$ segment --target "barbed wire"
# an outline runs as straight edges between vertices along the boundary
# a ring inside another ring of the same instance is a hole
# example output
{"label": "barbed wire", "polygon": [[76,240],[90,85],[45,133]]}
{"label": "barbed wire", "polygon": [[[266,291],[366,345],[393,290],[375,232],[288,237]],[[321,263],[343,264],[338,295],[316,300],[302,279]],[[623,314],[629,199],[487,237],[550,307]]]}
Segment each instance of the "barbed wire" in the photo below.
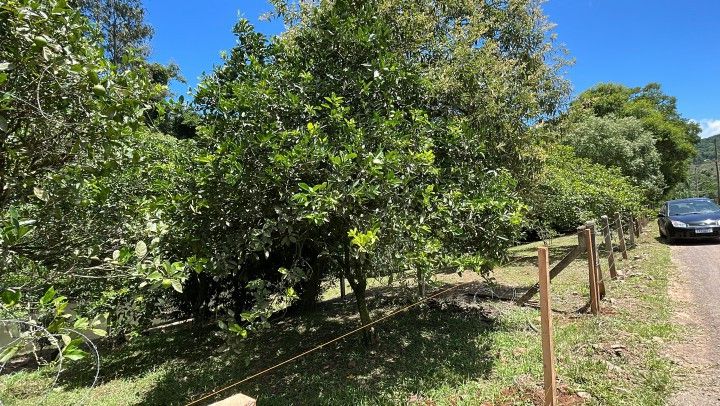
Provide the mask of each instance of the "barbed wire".
{"label": "barbed wire", "polygon": [[[10,326],[14,324],[28,327],[31,336],[21,335],[7,344],[0,347],[0,353],[19,344],[22,340],[36,340],[40,337],[32,337],[38,331],[42,333],[41,338],[47,339],[50,343],[58,351],[57,360],[57,370],[52,381],[47,387],[42,403],[46,401],[52,390],[57,384],[62,373],[65,358],[58,336],[63,335],[52,333],[43,326],[25,320],[17,319],[0,319],[0,325]],[[73,333],[81,337],[88,347],[93,355],[95,366],[95,374],[91,385],[87,393],[74,404],[80,405],[85,404],[91,393],[97,384],[100,374],[100,354],[98,348],[89,337],[76,329],[68,328],[64,328],[60,331]],[[33,345],[33,352],[36,362],[40,364],[37,353],[40,349],[36,348],[34,343],[30,343]],[[11,356],[0,365],[0,374],[4,370],[7,364],[12,360]],[[4,404],[0,398],[0,406]]]}
{"label": "barbed wire", "polygon": [[[0,324],[7,324],[11,323],[28,326],[31,330],[34,329],[40,330],[49,341],[53,345],[58,349],[58,363],[57,372],[47,390],[43,399],[43,404],[50,393],[50,389],[56,386],[62,371],[62,367],[64,358],[62,354],[62,349],[57,338],[44,327],[24,320],[14,319],[0,319]],[[1,373],[7,363],[11,360],[9,359],[4,362],[0,368]],[[0,349],[4,350],[10,346],[4,346]],[[4,404],[0,399],[0,406]],[[20,340],[27,337],[19,337]]]}
{"label": "barbed wire", "polygon": [[69,328],[65,328],[62,330],[72,332],[82,337],[86,344],[89,346],[93,353],[95,360],[96,367],[95,368],[95,375],[92,383],[88,391],[82,399],[75,403],[78,405],[84,404],[84,403],[90,395],[92,391],[95,387],[99,379],[100,371],[100,355],[98,350],[96,346],[92,340],[84,334],[74,329]]}

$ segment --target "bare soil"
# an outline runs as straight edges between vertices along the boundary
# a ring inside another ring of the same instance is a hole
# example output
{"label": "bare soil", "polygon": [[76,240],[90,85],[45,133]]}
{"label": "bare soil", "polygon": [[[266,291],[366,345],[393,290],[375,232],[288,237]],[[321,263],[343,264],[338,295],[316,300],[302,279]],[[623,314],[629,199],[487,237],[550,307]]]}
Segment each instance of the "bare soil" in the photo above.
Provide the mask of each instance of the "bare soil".
{"label": "bare soil", "polygon": [[670,295],[678,305],[674,317],[675,321],[687,329],[687,335],[683,342],[674,345],[670,350],[669,356],[681,366],[684,373],[680,378],[681,388],[671,398],[669,404],[680,406],[720,405],[720,244],[716,242],[680,242],[672,245],[672,259],[678,270],[678,276],[670,286]]}

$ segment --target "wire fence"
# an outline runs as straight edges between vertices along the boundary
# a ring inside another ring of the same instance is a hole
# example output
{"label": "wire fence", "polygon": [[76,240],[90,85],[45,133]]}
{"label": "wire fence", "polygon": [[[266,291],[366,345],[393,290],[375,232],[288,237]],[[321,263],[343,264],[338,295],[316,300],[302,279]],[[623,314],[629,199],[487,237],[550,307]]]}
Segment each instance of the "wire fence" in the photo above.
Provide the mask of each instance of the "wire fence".
{"label": "wire fence", "polygon": [[[297,360],[310,354],[321,350],[327,346],[367,330],[415,307],[449,293],[479,282],[478,280],[471,280],[441,289],[410,304],[399,308],[367,324],[351,330],[299,353],[291,357],[243,378],[225,385],[188,402],[187,406],[195,405],[199,403],[213,398],[231,389],[279,369]],[[58,351],[57,359],[53,363],[57,370],[51,383],[47,389],[44,399],[49,395],[52,388],[56,386],[63,370],[63,358],[60,334],[52,333],[42,326],[19,319],[0,319],[0,325],[6,325],[15,324],[30,332],[30,336],[41,335]],[[94,373],[93,380],[85,397],[78,400],[77,404],[84,404],[88,400],[92,390],[97,385],[100,375],[101,357],[97,347],[89,337],[81,332],[74,329],[64,329],[63,334],[72,333],[82,338],[92,354]],[[505,288],[503,293],[492,282],[484,284],[473,292],[473,302],[476,302],[478,297],[487,297],[514,301],[520,297],[520,293],[526,293],[527,287],[512,287],[509,297]],[[523,262],[533,261],[534,256],[526,256],[513,257],[499,266],[506,268],[513,267]],[[605,226],[593,228],[596,235],[604,235],[612,232],[612,224],[607,222]],[[24,336],[20,336],[11,342],[0,347],[0,355],[8,348],[18,345]],[[564,251],[560,257],[564,259],[580,247],[574,246]],[[609,282],[612,278],[606,277],[599,277],[597,282],[602,283]],[[0,373],[2,373],[10,359],[0,364]],[[546,246],[552,244],[551,240],[545,243]],[[599,268],[599,257],[596,264]]]}
{"label": "wire fence", "polygon": [[194,405],[213,397],[232,388],[252,380],[268,373],[292,362],[307,355],[317,351],[329,345],[368,329],[384,321],[430,300],[457,289],[475,282],[476,281],[470,281],[447,288],[433,294],[406,306],[400,308],[367,324],[343,334],[276,364],[235,382],[214,390],[213,391],[187,403],[186,406]]}

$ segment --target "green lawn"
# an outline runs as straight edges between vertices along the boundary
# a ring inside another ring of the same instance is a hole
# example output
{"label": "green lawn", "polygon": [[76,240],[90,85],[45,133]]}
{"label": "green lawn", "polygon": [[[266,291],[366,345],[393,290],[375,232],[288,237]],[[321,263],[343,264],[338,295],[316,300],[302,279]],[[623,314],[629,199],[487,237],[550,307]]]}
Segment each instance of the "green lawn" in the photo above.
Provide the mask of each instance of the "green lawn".
{"label": "green lawn", "polygon": [[[531,304],[520,308],[508,301],[487,298],[491,291],[501,296],[523,293],[523,289],[536,281],[536,243],[513,248],[513,264],[494,271],[495,286],[490,287],[474,274],[439,276],[437,286],[476,280],[453,293],[448,299],[479,302],[465,310],[422,305],[377,325],[381,343],[369,350],[360,345],[358,338],[347,338],[222,394],[241,392],[258,399],[259,405],[363,404],[512,405],[532,404],[539,396],[542,374],[538,310]],[[0,378],[0,398],[7,404],[31,404],[66,405],[84,401],[100,405],[153,404],[182,404],[215,388],[243,378],[358,326],[352,300],[340,301],[336,287],[329,290],[326,299],[315,313],[282,319],[271,331],[251,338],[238,347],[227,349],[211,329],[185,330],[141,337],[114,351],[102,350],[102,381],[92,391],[87,387],[92,380],[92,366],[84,361],[68,365],[57,387],[45,394],[52,377],[51,369],[7,375]],[[577,311],[588,302],[587,264],[581,257],[552,282],[558,376],[564,394],[579,401],[578,392],[593,404],[661,405],[673,387],[671,362],[660,355],[661,348],[678,335],[670,320],[672,308],[667,294],[668,276],[672,274],[669,249],[648,233],[631,253],[630,261],[620,261],[620,269],[630,275],[622,280],[608,282],[603,314],[597,318]],[[407,301],[397,288],[389,288],[386,281],[375,281],[370,302],[376,317],[400,307]],[[553,263],[577,241],[575,236],[554,239],[550,244]]]}

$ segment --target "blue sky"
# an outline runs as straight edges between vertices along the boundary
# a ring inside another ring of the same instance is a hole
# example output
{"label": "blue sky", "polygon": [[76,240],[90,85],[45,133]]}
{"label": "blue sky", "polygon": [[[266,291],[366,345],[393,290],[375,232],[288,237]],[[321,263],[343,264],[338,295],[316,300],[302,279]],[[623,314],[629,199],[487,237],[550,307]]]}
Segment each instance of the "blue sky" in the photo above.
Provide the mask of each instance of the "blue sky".
{"label": "blue sky", "polygon": [[[720,30],[717,25],[720,20],[720,0],[548,0],[543,7],[550,20],[557,24],[558,41],[567,48],[575,63],[566,72],[576,94],[600,82],[616,82],[631,86],[641,86],[650,82],[660,82],[666,93],[677,97],[679,111],[683,116],[698,121],[703,128],[703,137],[720,133]],[[188,82],[187,86],[175,85],[174,90],[179,94],[186,92],[188,86],[195,86],[199,76],[220,62],[219,51],[231,49],[234,43],[232,27],[240,15],[255,23],[259,30],[268,34],[277,34],[284,28],[280,22],[259,22],[259,16],[272,8],[263,0],[206,0],[202,2],[183,0],[145,0],[148,21],[155,28],[155,35],[151,43],[153,60],[164,63],[173,61],[179,65]]]}

